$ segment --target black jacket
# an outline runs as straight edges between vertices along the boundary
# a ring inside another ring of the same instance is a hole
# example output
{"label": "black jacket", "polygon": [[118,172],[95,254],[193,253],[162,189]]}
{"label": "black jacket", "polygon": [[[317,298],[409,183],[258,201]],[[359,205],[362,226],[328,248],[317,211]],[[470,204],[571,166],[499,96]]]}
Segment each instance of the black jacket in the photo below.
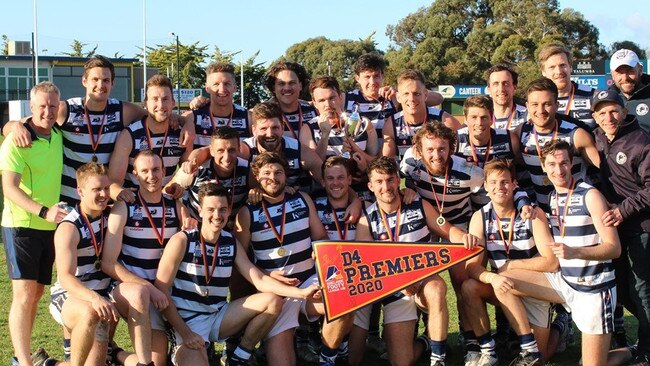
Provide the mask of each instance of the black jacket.
{"label": "black jacket", "polygon": [[624,124],[620,127],[613,140],[609,141],[600,127],[594,131],[597,148],[601,154],[601,180],[603,193],[609,202],[618,205],[624,220],[620,227],[625,230],[650,232],[650,136],[640,128],[637,119],[629,115]]}
{"label": "black jacket", "polygon": [[[627,98],[621,92],[621,96],[626,100],[626,107],[628,110],[628,114],[636,116],[640,125],[646,132],[650,133],[650,75],[642,74],[640,78],[640,82],[629,99]],[[613,82],[610,88],[620,93],[620,91]]]}

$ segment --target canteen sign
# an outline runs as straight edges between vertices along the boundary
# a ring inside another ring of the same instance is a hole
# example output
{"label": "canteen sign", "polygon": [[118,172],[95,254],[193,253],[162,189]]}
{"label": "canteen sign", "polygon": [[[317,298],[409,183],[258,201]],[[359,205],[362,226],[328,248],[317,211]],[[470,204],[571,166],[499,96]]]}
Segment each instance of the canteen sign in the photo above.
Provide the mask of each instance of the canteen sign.
{"label": "canteen sign", "polygon": [[488,94],[487,90],[487,86],[483,85],[439,85],[435,90],[441,94],[445,99],[460,98],[465,98],[476,95]]}
{"label": "canteen sign", "polygon": [[322,288],[327,320],[331,321],[392,294],[481,253],[485,248],[479,247],[467,251],[461,244],[374,242],[319,241],[314,243],[319,280]]}

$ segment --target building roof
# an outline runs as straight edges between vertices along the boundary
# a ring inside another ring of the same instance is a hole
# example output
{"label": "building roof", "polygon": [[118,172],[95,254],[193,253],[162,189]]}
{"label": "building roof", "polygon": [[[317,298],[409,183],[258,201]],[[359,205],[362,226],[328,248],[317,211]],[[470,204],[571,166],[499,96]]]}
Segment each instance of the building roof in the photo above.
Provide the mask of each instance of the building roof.
{"label": "building roof", "polygon": [[[65,63],[84,63],[91,58],[85,57],[55,56],[39,55],[39,61],[48,61],[54,63],[64,62]],[[33,57],[32,55],[0,55],[0,61],[4,60],[11,61],[32,61]],[[112,63],[116,64],[131,64],[136,63],[141,61],[136,58],[108,58]]]}

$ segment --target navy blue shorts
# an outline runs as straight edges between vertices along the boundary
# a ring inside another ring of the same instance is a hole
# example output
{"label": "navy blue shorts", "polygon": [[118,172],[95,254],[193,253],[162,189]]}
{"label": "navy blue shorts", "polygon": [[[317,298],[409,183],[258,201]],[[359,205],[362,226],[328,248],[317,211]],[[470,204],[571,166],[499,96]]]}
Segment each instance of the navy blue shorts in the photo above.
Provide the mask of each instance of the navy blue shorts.
{"label": "navy blue shorts", "polygon": [[8,272],[11,279],[17,279],[34,280],[41,284],[50,285],[52,281],[52,274],[55,255],[54,244],[54,231],[49,231],[26,228],[12,228],[2,227]]}

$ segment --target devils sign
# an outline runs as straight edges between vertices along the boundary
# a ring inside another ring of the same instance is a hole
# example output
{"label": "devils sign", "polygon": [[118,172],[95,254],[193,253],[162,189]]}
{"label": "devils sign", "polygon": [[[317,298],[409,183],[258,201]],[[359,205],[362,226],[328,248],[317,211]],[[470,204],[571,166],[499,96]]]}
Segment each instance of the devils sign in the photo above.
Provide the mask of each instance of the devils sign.
{"label": "devils sign", "polygon": [[468,251],[460,244],[377,242],[318,241],[314,243],[319,280],[322,287],[327,320],[331,321],[374,302],[481,253],[485,249],[480,246]]}

